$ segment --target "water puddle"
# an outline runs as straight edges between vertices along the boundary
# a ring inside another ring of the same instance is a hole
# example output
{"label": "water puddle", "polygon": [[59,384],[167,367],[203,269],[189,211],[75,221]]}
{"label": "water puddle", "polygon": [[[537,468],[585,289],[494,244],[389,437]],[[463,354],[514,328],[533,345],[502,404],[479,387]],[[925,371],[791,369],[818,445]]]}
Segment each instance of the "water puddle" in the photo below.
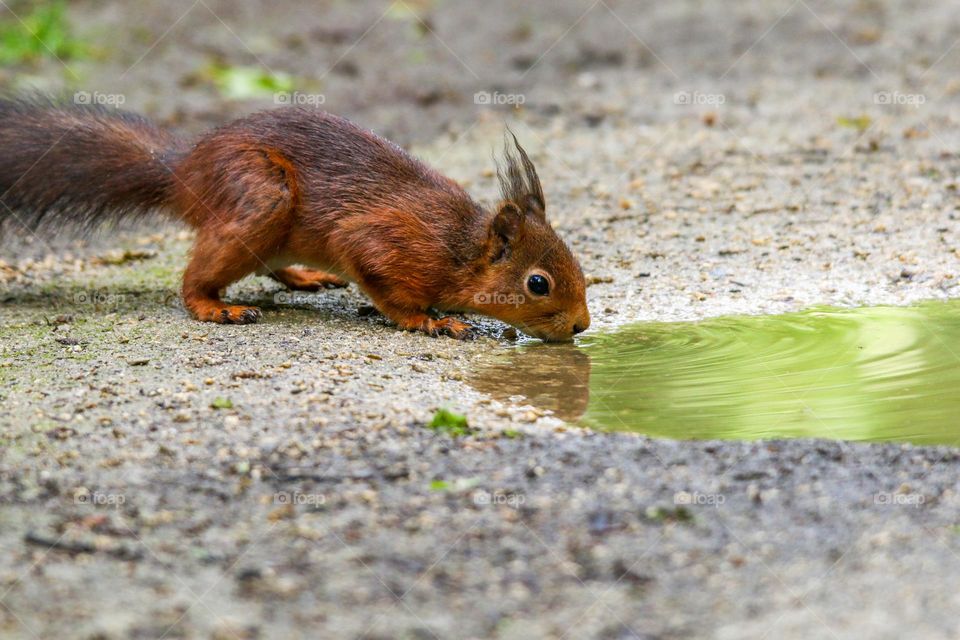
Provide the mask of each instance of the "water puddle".
{"label": "water puddle", "polygon": [[511,347],[498,353],[471,378],[473,386],[498,398],[524,402],[553,411],[563,419],[601,430],[620,430],[678,439],[741,439],[811,437],[851,440],[887,440],[960,445],[960,301],[926,303],[912,307],[826,308],[778,316],[728,317],[693,323],[645,323],[628,326],[612,333],[585,337],[576,345],[535,345]]}

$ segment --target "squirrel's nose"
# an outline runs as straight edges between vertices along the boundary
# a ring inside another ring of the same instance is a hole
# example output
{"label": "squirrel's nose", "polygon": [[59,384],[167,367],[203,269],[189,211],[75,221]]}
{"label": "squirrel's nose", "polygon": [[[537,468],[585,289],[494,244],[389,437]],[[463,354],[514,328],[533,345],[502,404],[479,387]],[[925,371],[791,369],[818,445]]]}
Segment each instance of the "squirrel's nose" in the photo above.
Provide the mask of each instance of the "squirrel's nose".
{"label": "squirrel's nose", "polygon": [[581,333],[590,327],[590,319],[589,312],[585,310],[581,316],[574,324],[572,328],[572,333],[575,335]]}

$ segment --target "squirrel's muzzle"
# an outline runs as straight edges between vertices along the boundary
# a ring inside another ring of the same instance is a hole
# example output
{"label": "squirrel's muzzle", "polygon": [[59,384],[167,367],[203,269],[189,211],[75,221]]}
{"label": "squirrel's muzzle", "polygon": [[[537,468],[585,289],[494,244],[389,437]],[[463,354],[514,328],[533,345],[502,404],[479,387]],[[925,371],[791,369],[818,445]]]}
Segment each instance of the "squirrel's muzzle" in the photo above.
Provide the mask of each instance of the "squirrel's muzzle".
{"label": "squirrel's muzzle", "polygon": [[550,342],[570,342],[574,336],[588,329],[591,321],[588,309],[584,306],[577,314],[563,313],[558,313],[542,325],[526,327],[526,331],[539,339]]}

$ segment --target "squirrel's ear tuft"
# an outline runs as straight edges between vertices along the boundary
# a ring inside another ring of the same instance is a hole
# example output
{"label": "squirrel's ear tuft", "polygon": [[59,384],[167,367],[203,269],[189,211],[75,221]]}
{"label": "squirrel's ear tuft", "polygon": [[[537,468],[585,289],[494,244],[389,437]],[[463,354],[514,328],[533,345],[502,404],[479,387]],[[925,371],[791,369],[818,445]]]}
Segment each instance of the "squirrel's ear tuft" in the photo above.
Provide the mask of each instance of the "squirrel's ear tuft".
{"label": "squirrel's ear tuft", "polygon": [[[545,220],[545,201],[541,184],[534,165],[514,134],[508,127],[509,138],[505,139],[504,160],[504,166],[498,163],[497,172],[503,201],[515,203],[522,209],[524,213],[534,215]],[[513,144],[511,149],[511,138]]]}

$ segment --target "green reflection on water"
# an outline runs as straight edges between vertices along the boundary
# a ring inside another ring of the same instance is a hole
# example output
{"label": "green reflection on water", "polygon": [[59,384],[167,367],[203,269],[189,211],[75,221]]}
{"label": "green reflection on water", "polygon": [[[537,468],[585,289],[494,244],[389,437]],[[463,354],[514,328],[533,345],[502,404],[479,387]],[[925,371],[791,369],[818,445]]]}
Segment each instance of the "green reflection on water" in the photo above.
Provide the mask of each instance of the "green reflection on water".
{"label": "green reflection on water", "polygon": [[597,429],[634,431],[656,436],[683,439],[742,439],[799,437],[960,444],[960,301],[901,308],[820,309],[779,316],[729,317],[694,323],[646,323],[629,326],[613,333],[585,337],[577,346],[543,345],[516,348],[498,357],[473,377],[474,386],[502,398],[522,394],[534,405],[554,410],[559,416]]}

